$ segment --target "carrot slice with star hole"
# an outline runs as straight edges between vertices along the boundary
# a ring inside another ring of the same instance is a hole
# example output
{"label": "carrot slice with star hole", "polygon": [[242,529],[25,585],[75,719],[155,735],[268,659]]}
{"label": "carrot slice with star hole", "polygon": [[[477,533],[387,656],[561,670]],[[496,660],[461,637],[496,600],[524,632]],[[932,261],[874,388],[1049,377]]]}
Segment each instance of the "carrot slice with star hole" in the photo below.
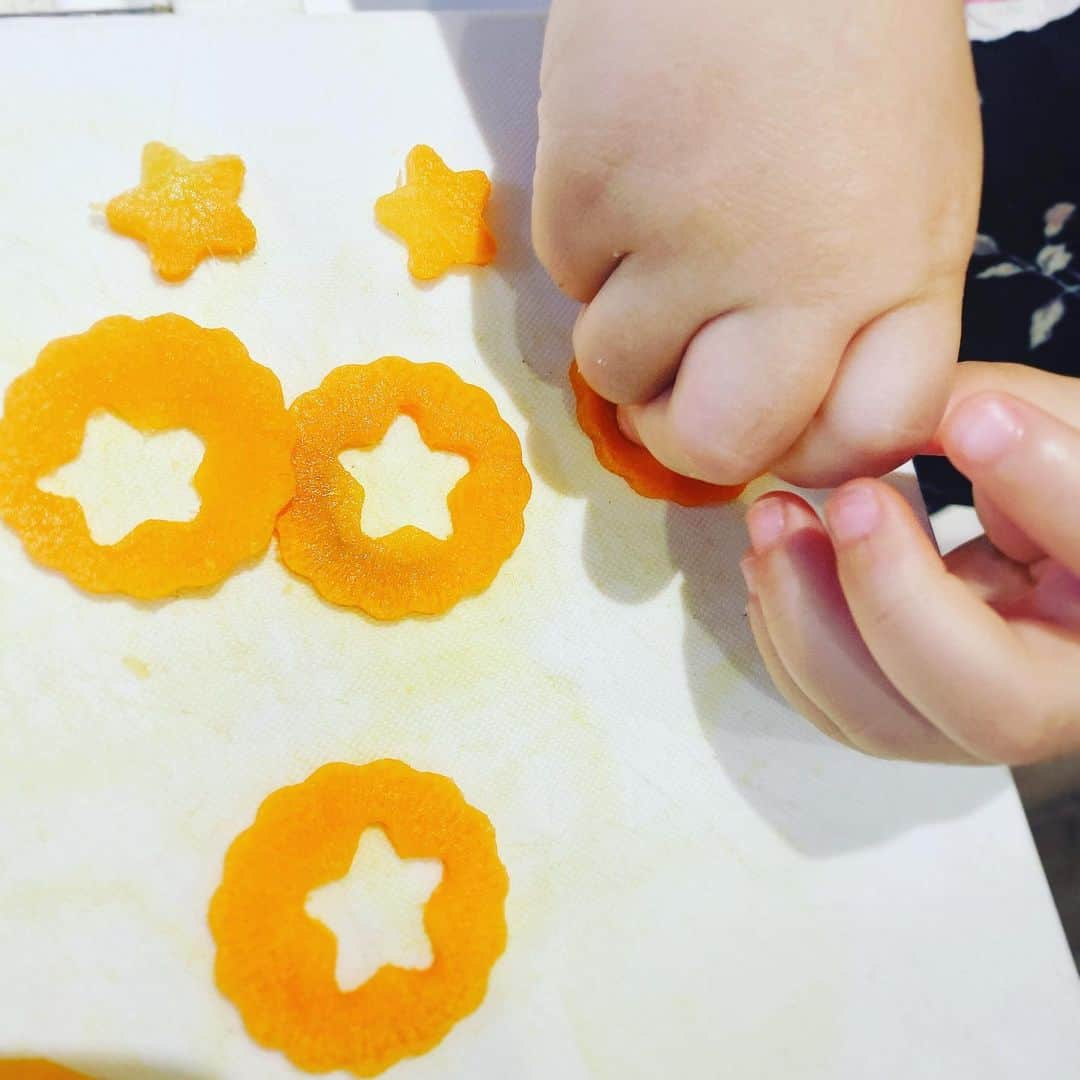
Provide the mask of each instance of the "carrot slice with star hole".
{"label": "carrot slice with star hole", "polygon": [[211,256],[240,256],[255,249],[256,228],[237,203],[246,173],[243,161],[235,155],[216,156],[195,162],[176,150],[157,141],[144,146],[140,185],[112,199],[106,206],[107,221],[114,231],[142,242],[147,247],[154,269],[165,281],[178,282],[188,278],[202,259]]}
{"label": "carrot slice with star hole", "polygon": [[[402,1059],[430,1051],[484,999],[490,971],[507,944],[505,905],[510,880],[497,852],[495,833],[488,817],[467,803],[457,786],[448,777],[415,770],[399,760],[382,760],[363,765],[336,763],[322,767],[301,784],[277,790],[262,803],[253,825],[235,839],[226,856],[222,881],[210,905],[209,924],[217,946],[215,973],[218,990],[236,1006],[251,1037],[261,1046],[283,1053],[297,1068],[318,1073],[345,1068],[360,1076],[374,1076]],[[331,930],[306,912],[306,899],[314,890],[347,876],[364,830],[379,825],[401,859],[438,859],[443,876],[424,907],[424,924],[435,960],[423,971],[386,964],[356,990],[342,991],[336,981],[337,940]]]}
{"label": "carrot slice with star hole", "polygon": [[[376,619],[395,620],[411,615],[440,615],[464,597],[486,589],[524,536],[524,512],[533,486],[522,460],[520,442],[486,392],[461,380],[450,368],[440,364],[416,364],[399,357],[385,357],[371,364],[340,367],[329,374],[319,388],[303,395],[291,406],[300,432],[293,456],[297,494],[278,520],[279,553],[287,568],[307,579],[327,601],[360,609]],[[398,414],[413,419],[428,449],[463,455],[470,469],[447,496],[453,532],[443,540],[411,525],[374,539],[360,528],[364,490],[339,461],[342,451],[377,446]]]}
{"label": "carrot slice with star hole", "polygon": [[[296,435],[294,420],[285,409],[281,385],[272,371],[254,362],[241,342],[227,329],[206,329],[176,314],[167,314],[140,321],[122,315],[104,319],[82,334],[53,341],[8,389],[0,429],[0,517],[19,535],[29,556],[41,565],[59,571],[87,591],[157,599],[217,584],[243,563],[262,554],[269,545],[277,516],[294,491],[291,455]],[[144,521],[114,545],[100,545],[93,541],[82,509],[77,500],[40,490],[38,481],[79,456],[87,419],[104,410],[146,434],[186,428],[202,440],[206,451],[193,481],[202,506],[191,522]]]}
{"label": "carrot slice with star hole", "polygon": [[377,221],[404,241],[409,251],[408,270],[418,280],[434,280],[452,267],[468,265],[484,266],[491,262],[496,255],[496,243],[483,217],[492,189],[489,178],[480,170],[452,171],[431,147],[420,145],[410,151],[406,163],[406,181],[394,191],[379,198],[374,206]]}
{"label": "carrot slice with star hole", "polygon": [[698,507],[722,504],[735,500],[747,485],[727,486],[717,485],[684,476],[664,466],[645,448],[631,441],[619,428],[616,406],[599,395],[586,383],[575,361],[570,368],[569,376],[576,400],[576,414],[579,425],[592,442],[597,459],[604,468],[625,480],[634,491],[648,498],[670,501],[686,507]]}
{"label": "carrot slice with star hole", "polygon": [[84,1073],[75,1071],[45,1059],[37,1058],[22,1058],[18,1059],[0,1059],[0,1080],[92,1080]]}

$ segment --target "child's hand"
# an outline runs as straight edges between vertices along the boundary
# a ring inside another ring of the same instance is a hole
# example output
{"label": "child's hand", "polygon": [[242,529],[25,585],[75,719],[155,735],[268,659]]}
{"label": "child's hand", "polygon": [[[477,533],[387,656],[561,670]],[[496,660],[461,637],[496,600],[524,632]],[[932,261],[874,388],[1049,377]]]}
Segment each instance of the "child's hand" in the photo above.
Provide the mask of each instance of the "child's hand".
{"label": "child's hand", "polygon": [[975,229],[981,170],[980,115],[960,0],[770,0],[554,0],[544,58],[533,226],[536,249],[558,286],[587,304],[574,334],[575,353],[586,381],[611,401],[635,404],[623,420],[663,463],[691,475],[726,484],[744,482],[768,468],[797,484],[828,485],[856,475],[881,474],[904,460],[931,435],[942,415],[957,349],[961,294]]}
{"label": "child's hand", "polygon": [[793,706],[827,734],[876,755],[924,760],[1024,763],[1080,747],[1080,381],[1005,365],[964,364],[939,436],[940,449],[974,482],[977,509],[987,534],[941,559],[905,501],[880,480],[856,480],[837,490],[827,502],[824,526],[803,499],[780,493],[764,496],[748,512],[753,551],[743,563],[750,592],[748,611],[756,640],[775,684]]}

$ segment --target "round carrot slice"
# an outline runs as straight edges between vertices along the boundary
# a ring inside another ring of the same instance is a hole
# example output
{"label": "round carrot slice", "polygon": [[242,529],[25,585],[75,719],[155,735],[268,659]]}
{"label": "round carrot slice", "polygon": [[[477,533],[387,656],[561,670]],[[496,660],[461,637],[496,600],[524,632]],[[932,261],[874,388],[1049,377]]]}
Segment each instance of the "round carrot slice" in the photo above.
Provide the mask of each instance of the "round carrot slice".
{"label": "round carrot slice", "polygon": [[[262,1046],[283,1052],[295,1066],[315,1073],[346,1068],[361,1076],[373,1076],[405,1057],[423,1054],[438,1044],[457,1022],[477,1008],[485,996],[489,972],[506,945],[505,901],[509,885],[489,818],[466,802],[456,785],[444,776],[416,771],[400,761],[383,760],[360,766],[338,763],[324,766],[302,783],[273,792],[263,803],[252,826],[234,841],[226,857],[222,882],[211,903],[208,921],[217,945],[215,972],[218,988],[236,1006],[251,1037]],[[433,858],[442,861],[443,873],[424,910],[424,923],[435,961],[422,971],[386,965],[355,990],[342,992],[335,979],[337,943],[332,931],[306,913],[305,902],[311,891],[344,877],[349,871],[362,834],[368,826],[381,826],[400,858]]]}
{"label": "round carrot slice", "polygon": [[[102,320],[85,333],[49,343],[33,367],[15,380],[7,392],[0,428],[0,516],[20,537],[30,557],[90,591],[153,599],[219,583],[240,564],[265,552],[272,535],[276,515],[294,491],[290,455],[295,439],[295,422],[285,409],[280,383],[272,371],[252,361],[242,343],[228,330],[203,328],[180,316],[170,314],[139,321],[122,315]],[[42,491],[36,483],[79,455],[87,418],[103,409],[144,433],[187,428],[202,440],[206,451],[193,481],[202,506],[191,522],[144,521],[114,545],[95,544],[78,501]]]}
{"label": "round carrot slice", "polygon": [[618,424],[616,406],[599,395],[585,382],[575,362],[571,364],[569,376],[576,400],[576,413],[579,425],[592,442],[597,459],[609,471],[623,478],[631,488],[645,497],[670,501],[686,507],[698,507],[733,502],[747,485],[721,486],[684,476],[664,466],[643,447],[633,442],[624,435]]}
{"label": "round carrot slice", "polygon": [[72,1070],[45,1059],[22,1059],[0,1059],[0,1080],[72,1080],[92,1080],[86,1074]]}
{"label": "round carrot slice", "polygon": [[[465,596],[484,591],[520,542],[524,529],[523,512],[531,493],[531,481],[523,463],[519,441],[486,392],[465,382],[442,364],[414,364],[400,357],[385,357],[369,365],[341,367],[331,372],[317,389],[303,395],[291,406],[300,433],[293,457],[297,495],[278,520],[279,551],[286,566],[309,581],[327,601],[361,609],[376,619],[395,620],[412,614],[442,614]],[[399,413],[412,418],[429,449],[462,455],[471,468],[447,496],[453,533],[443,541],[411,525],[380,538],[371,538],[360,529],[364,490],[338,460],[342,451],[376,446]]]}

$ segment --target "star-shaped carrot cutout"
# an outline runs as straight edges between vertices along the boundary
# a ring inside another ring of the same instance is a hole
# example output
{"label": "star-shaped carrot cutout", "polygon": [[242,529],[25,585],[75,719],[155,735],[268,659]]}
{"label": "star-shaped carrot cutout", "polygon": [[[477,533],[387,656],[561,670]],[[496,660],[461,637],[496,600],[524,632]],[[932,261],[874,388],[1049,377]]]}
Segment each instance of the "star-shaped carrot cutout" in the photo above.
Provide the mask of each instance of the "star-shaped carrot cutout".
{"label": "star-shaped carrot cutout", "polygon": [[431,147],[420,145],[411,150],[406,161],[406,183],[376,201],[375,214],[379,223],[402,239],[409,249],[408,269],[418,280],[434,280],[454,266],[489,264],[496,255],[496,243],[482,217],[490,196],[491,182],[481,170],[454,172]]}
{"label": "star-shaped carrot cutout", "polygon": [[246,171],[242,159],[233,155],[210,157],[201,161],[192,161],[176,150],[156,141],[144,146],[140,185],[112,199],[106,207],[107,221],[114,231],[141,241],[147,246],[153,267],[162,278],[173,283],[187,278],[203,258],[222,255],[238,256],[250,252],[256,244],[256,228],[237,203]]}

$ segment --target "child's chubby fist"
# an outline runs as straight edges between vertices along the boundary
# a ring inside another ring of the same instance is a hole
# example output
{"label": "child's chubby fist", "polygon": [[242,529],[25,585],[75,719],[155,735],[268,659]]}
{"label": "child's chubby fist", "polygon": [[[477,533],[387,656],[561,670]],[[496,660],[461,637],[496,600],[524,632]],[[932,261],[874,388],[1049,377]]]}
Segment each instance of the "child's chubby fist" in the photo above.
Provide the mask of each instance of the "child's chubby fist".
{"label": "child's chubby fist", "polygon": [[943,412],[957,350],[962,289],[975,229],[981,174],[979,107],[960,0],[769,0],[553,0],[545,50],[533,222],[535,249],[558,285],[585,304],[573,341],[582,374],[600,394],[622,405],[623,425],[669,467],[716,483],[739,484],[768,469],[796,484],[827,486],[853,476],[883,473],[909,456],[931,435]]}

